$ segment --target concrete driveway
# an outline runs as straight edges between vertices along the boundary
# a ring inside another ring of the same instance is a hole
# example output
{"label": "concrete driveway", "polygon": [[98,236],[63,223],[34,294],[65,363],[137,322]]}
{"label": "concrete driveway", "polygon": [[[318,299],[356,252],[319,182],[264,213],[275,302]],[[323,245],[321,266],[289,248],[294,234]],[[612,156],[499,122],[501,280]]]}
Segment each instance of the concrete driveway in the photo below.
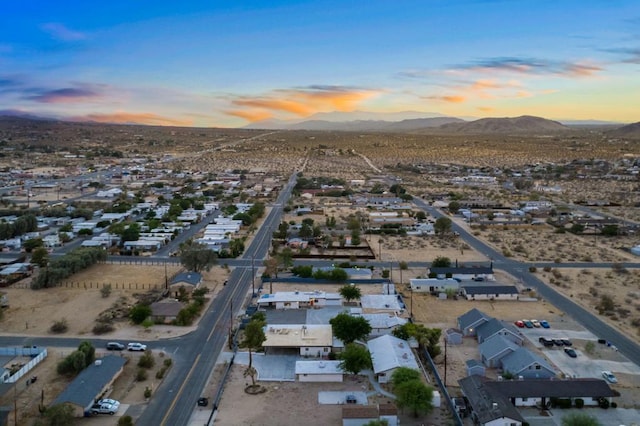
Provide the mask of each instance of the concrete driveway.
{"label": "concrete driveway", "polygon": [[521,413],[530,426],[561,426],[563,417],[575,412],[587,414],[596,418],[602,426],[618,426],[622,425],[631,426],[636,426],[640,425],[640,410],[634,409],[624,409],[620,408],[612,409],[603,409],[596,407],[590,407],[579,409],[553,409],[549,411],[550,416],[541,416],[538,409],[521,409]]}

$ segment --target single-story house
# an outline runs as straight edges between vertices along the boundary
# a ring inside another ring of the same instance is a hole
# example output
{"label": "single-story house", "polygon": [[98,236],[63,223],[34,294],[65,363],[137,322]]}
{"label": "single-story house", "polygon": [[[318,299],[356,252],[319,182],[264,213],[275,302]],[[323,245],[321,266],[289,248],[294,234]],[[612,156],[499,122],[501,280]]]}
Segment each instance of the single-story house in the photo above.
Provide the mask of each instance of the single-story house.
{"label": "single-story house", "polygon": [[503,336],[521,346],[524,342],[524,338],[515,326],[509,323],[503,322],[492,317],[489,321],[477,327],[477,337],[478,343],[482,343],[489,338],[498,334]]}
{"label": "single-story house", "polygon": [[341,306],[342,302],[342,298],[340,294],[336,293],[329,293],[322,291],[314,291],[306,292],[294,291],[292,292],[278,292],[271,294],[263,294],[257,301],[258,306],[262,308],[273,307],[276,309],[294,309],[318,307],[329,306]]}
{"label": "single-story house", "polygon": [[151,315],[151,319],[156,323],[171,323],[177,318],[178,314],[185,306],[185,304],[175,299],[164,299],[157,302],[152,303],[150,306],[152,312]]}
{"label": "single-story house", "polygon": [[405,308],[404,304],[401,304],[400,300],[397,295],[381,294],[370,294],[366,295],[361,295],[360,302],[363,312],[372,313],[392,312],[397,314],[403,312]]}
{"label": "single-story house", "polygon": [[163,242],[161,240],[151,239],[140,239],[142,240],[130,241],[125,241],[123,246],[125,250],[136,251],[157,251],[163,246]]}
{"label": "single-story house", "polygon": [[182,272],[173,277],[169,283],[169,292],[172,296],[176,298],[180,296],[180,288],[184,288],[187,293],[190,294],[199,287],[202,281],[202,274],[190,271],[188,272]]}
{"label": "single-story house", "polygon": [[111,355],[98,359],[79,373],[76,377],[58,396],[51,405],[63,404],[67,404],[71,406],[76,417],[83,417],[90,409],[96,400],[106,396],[113,383],[118,377],[122,373],[126,358],[120,356]]}
{"label": "single-story house", "polygon": [[415,357],[407,341],[398,338],[391,335],[385,335],[368,341],[367,344],[373,363],[373,370],[379,383],[385,383],[389,382],[394,371],[400,367],[406,367],[419,370],[419,367]]}
{"label": "single-story house", "polygon": [[387,334],[391,334],[395,329],[407,323],[407,319],[399,317],[394,314],[383,313],[375,314],[369,314],[361,313],[353,314],[350,315],[355,316],[362,317],[368,321],[371,327],[371,331],[368,337],[375,337]]}
{"label": "single-story house", "polygon": [[468,280],[481,279],[487,281],[493,281],[494,277],[493,266],[452,266],[450,267],[433,267],[429,268],[430,274],[435,274],[437,278],[456,278],[462,280]]}
{"label": "single-story house", "polygon": [[509,398],[498,392],[491,392],[485,385],[486,381],[483,377],[476,375],[471,375],[459,380],[462,393],[467,399],[471,408],[471,418],[474,423],[483,426],[502,426],[506,425],[513,426],[522,426],[524,419],[517,408],[513,405]]}
{"label": "single-story house", "polygon": [[295,370],[296,378],[301,382],[342,382],[343,378],[344,372],[340,366],[341,361],[325,360],[320,361],[296,361]]}
{"label": "single-story house", "polygon": [[462,330],[464,336],[475,336],[477,327],[489,321],[492,317],[477,309],[478,308],[474,308],[462,315],[457,318],[458,329]]}
{"label": "single-story house", "polygon": [[445,331],[445,337],[447,344],[456,345],[462,344],[463,338],[463,334],[462,330],[455,328],[450,328],[446,330]]}
{"label": "single-story house", "polygon": [[519,294],[517,287],[512,285],[463,285],[461,287],[461,292],[467,300],[518,300]]}
{"label": "single-story house", "polygon": [[331,325],[327,324],[301,324],[297,325],[285,324],[268,324],[265,328],[265,335],[266,339],[262,345],[267,354],[270,348],[287,349],[294,350],[302,356],[315,357],[327,357],[331,351],[333,342],[333,337]]}
{"label": "single-story house", "polygon": [[484,365],[480,361],[473,359],[465,361],[467,376],[472,375],[485,376],[486,372],[486,369]]}
{"label": "single-story house", "polygon": [[411,291],[420,292],[428,292],[434,294],[450,291],[458,292],[460,289],[460,281],[452,278],[428,278],[426,279],[410,279]]}
{"label": "single-story house", "polygon": [[519,347],[511,353],[503,357],[500,362],[504,372],[512,374],[515,377],[533,379],[548,379],[556,376],[556,373],[551,365],[538,355],[528,349],[523,347]]}
{"label": "single-story house", "polygon": [[489,338],[479,345],[479,351],[482,363],[486,366],[491,368],[498,367],[502,358],[512,353],[520,347],[519,345],[501,335],[497,334]]}

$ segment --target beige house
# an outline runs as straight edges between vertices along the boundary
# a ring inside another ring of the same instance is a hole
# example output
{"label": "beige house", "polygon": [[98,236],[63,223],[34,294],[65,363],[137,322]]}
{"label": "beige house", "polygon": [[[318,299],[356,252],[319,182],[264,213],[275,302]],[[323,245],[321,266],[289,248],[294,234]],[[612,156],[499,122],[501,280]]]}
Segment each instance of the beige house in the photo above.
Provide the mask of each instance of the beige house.
{"label": "beige house", "polygon": [[266,354],[271,349],[287,349],[296,350],[301,356],[316,357],[327,357],[330,351],[331,353],[333,338],[331,325],[320,324],[298,325],[285,324],[287,325],[268,324],[265,329],[266,341],[262,344]]}

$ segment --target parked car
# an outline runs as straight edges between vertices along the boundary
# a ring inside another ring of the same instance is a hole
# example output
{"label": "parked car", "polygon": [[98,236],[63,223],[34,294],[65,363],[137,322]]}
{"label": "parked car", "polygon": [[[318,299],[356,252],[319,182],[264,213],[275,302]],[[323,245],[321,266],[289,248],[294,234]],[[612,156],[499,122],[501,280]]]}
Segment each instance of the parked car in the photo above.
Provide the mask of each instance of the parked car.
{"label": "parked car", "polygon": [[604,379],[611,383],[618,383],[617,379],[613,373],[609,371],[602,371],[602,375]]}
{"label": "parked car", "polygon": [[520,328],[524,328],[525,326],[523,321],[522,320],[518,320],[514,322],[515,325]]}
{"label": "parked car", "polygon": [[537,328],[538,328],[542,325],[540,323],[537,319],[534,319],[530,320],[533,326]]}
{"label": "parked car", "polygon": [[134,342],[127,344],[127,349],[130,351],[146,351],[147,347],[146,345],[140,343]]}
{"label": "parked car", "polygon": [[118,401],[114,401],[116,404],[102,403],[98,402],[92,406],[90,410],[91,414],[95,415],[100,414],[105,414],[114,415],[118,411],[120,404]]}
{"label": "parked car", "polygon": [[564,351],[568,356],[573,358],[577,358],[577,354],[575,350],[570,348],[565,348]]}
{"label": "parked car", "polygon": [[534,328],[534,327],[533,323],[529,320],[522,320],[526,328]]}
{"label": "parked car", "polygon": [[546,347],[550,347],[554,346],[554,342],[553,339],[548,338],[544,337],[539,337],[539,342],[543,344]]}
{"label": "parked car", "polygon": [[117,351],[123,350],[125,349],[125,345],[117,342],[108,342],[106,345],[106,349],[109,350],[119,350]]}
{"label": "parked car", "polygon": [[563,345],[568,346],[572,346],[572,342],[568,339],[566,338],[562,338],[564,339],[561,339],[563,343]]}
{"label": "parked car", "polygon": [[561,339],[555,338],[557,339],[553,339],[554,344],[557,346],[564,346],[563,340]]}
{"label": "parked car", "polygon": [[545,320],[540,320],[540,323],[541,327],[546,329],[550,328],[550,327],[549,323]]}
{"label": "parked car", "polygon": [[119,405],[120,403],[119,401],[112,399],[101,399],[97,401],[97,404],[104,404]]}
{"label": "parked car", "polygon": [[202,407],[206,407],[208,404],[208,398],[204,397],[200,397],[197,401],[197,405]]}
{"label": "parked car", "polygon": [[351,395],[347,395],[345,400],[347,404],[356,404],[357,402],[357,398],[353,395],[349,394]]}

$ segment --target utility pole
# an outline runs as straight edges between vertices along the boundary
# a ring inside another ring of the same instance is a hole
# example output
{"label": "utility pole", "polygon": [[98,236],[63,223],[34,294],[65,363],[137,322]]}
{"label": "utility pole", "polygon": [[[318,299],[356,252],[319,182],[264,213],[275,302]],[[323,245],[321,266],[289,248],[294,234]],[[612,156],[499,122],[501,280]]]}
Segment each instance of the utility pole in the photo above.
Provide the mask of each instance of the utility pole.
{"label": "utility pole", "polygon": [[165,281],[165,290],[168,290],[168,280],[167,267],[167,263],[165,259],[164,263]]}
{"label": "utility pole", "polygon": [[447,339],[445,335],[444,342],[444,386],[446,389],[447,383]]}
{"label": "utility pole", "polygon": [[233,302],[234,301],[230,300],[230,319],[228,337],[228,345],[229,349],[233,349],[233,336],[232,332],[233,322]]}

